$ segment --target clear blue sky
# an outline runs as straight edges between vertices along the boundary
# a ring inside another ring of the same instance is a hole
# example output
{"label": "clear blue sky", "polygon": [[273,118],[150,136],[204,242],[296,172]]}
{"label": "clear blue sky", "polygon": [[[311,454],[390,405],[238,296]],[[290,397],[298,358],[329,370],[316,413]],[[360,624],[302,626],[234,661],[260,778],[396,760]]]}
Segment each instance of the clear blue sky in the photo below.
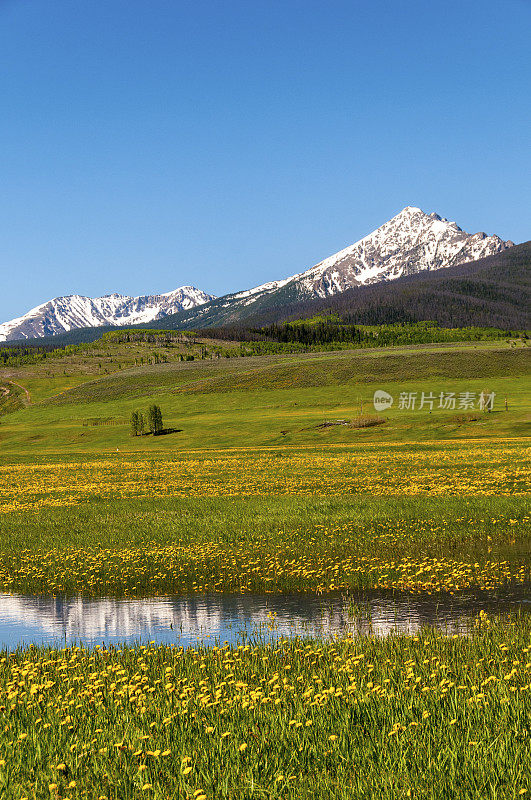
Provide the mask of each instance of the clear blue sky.
{"label": "clear blue sky", "polygon": [[0,322],[58,294],[80,293],[94,296],[114,291],[133,294],[167,291],[188,282],[218,295],[298,272],[365,235],[409,204],[442,214],[472,232],[482,230],[521,242],[531,237],[531,0],[365,0],[0,0],[0,274]]}

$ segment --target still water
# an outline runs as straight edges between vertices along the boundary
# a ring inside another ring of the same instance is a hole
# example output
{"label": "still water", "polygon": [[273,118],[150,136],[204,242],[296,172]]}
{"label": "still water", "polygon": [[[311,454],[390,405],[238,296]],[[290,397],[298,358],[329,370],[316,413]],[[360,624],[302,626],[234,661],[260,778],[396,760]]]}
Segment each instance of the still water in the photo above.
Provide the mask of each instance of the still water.
{"label": "still water", "polygon": [[450,634],[465,632],[482,609],[490,615],[515,611],[531,611],[531,586],[524,586],[493,595],[468,595],[437,597],[414,597],[380,592],[362,595],[317,597],[313,595],[202,595],[179,597],[164,597],[136,600],[68,598],[52,598],[0,594],[0,648],[14,649],[31,643],[60,645],[82,643],[87,645],[144,642],[168,643],[185,646],[228,642],[232,644],[255,638],[270,640],[280,636],[310,635],[323,636],[352,632],[383,637],[394,631],[411,634],[426,626],[433,626]]}

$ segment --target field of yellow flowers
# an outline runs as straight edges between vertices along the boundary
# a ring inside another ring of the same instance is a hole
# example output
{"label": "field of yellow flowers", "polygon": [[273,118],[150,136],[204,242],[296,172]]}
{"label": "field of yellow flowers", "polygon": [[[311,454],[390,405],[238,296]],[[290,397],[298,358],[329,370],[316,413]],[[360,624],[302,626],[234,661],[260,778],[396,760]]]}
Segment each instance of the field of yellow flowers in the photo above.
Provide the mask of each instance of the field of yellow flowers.
{"label": "field of yellow flowers", "polygon": [[453,442],[416,445],[386,443],[374,445],[301,450],[283,450],[276,448],[240,449],[212,452],[206,451],[165,458],[120,457],[116,454],[103,460],[94,459],[23,464],[10,463],[0,465],[0,513],[46,507],[64,507],[96,498],[252,496],[259,495],[347,495],[369,493],[373,496],[430,494],[443,497],[454,495],[511,495],[524,493],[529,487],[529,454],[519,441],[494,439],[478,442]]}
{"label": "field of yellow flowers", "polygon": [[[345,441],[321,437],[316,427],[329,403],[334,410],[344,394],[352,407],[359,389],[352,376],[396,377],[455,375],[460,380],[491,374],[495,356],[436,352],[423,361],[417,353],[359,364],[348,357],[320,357],[318,363],[263,365],[245,361],[236,377],[226,368],[219,379],[185,384],[187,371],[149,369],[95,381],[2,421],[0,469],[0,592],[54,596],[59,594],[134,598],[204,592],[341,592],[375,590],[428,594],[486,591],[501,594],[510,585],[531,586],[531,543],[528,507],[529,452],[521,438],[523,381],[504,359],[493,373],[502,376],[512,411],[472,423],[440,418],[391,420],[378,442],[371,432],[347,431]],[[512,800],[531,796],[531,614],[490,620],[483,612],[465,636],[449,637],[430,629],[414,636],[282,640],[269,644],[256,638],[237,646],[184,648],[146,644],[107,649],[25,647],[14,652],[0,651],[0,800],[264,800],[327,799]],[[165,388],[170,425],[183,426],[182,437],[130,438],[127,424],[133,405],[156,387]],[[115,427],[85,427],[83,419],[119,420]]]}
{"label": "field of yellow flowers", "polygon": [[[529,558],[502,558],[499,549],[511,549],[511,543],[525,543],[530,517],[520,510],[515,518],[500,515],[488,521],[491,535],[480,525],[480,534],[468,544],[472,552],[455,554],[450,543],[459,541],[459,531],[479,521],[470,517],[454,517],[446,521],[415,518],[365,526],[328,524],[314,527],[313,531],[290,528],[266,539],[251,532],[228,541],[204,540],[193,534],[172,544],[147,543],[134,546],[27,548],[0,552],[0,591],[23,593],[134,597],[214,592],[250,593],[308,591],[322,593],[337,591],[383,589],[414,593],[454,593],[465,590],[494,590],[501,586],[531,582]],[[429,542],[430,536],[440,538],[437,555],[421,544]],[[489,545],[495,545],[498,554],[489,553]],[[487,551],[480,556],[476,551],[483,545]]]}
{"label": "field of yellow flowers", "polygon": [[6,800],[76,798],[99,800],[247,798],[455,798],[461,800],[522,798],[531,793],[531,619],[519,616],[493,623],[483,615],[468,636],[449,638],[428,630],[414,637],[392,637],[387,639],[283,640],[272,645],[254,644],[185,650],[176,647],[144,646],[90,650],[74,647],[57,650],[33,648],[0,654],[0,795]]}
{"label": "field of yellow flowers", "polygon": [[416,445],[384,444],[318,449],[205,451],[149,460],[116,454],[108,458],[0,465],[0,590],[21,593],[141,596],[206,592],[243,592],[330,591],[386,588],[412,592],[454,592],[466,589],[487,589],[530,580],[529,517],[525,507],[528,470],[521,444],[509,440]]}

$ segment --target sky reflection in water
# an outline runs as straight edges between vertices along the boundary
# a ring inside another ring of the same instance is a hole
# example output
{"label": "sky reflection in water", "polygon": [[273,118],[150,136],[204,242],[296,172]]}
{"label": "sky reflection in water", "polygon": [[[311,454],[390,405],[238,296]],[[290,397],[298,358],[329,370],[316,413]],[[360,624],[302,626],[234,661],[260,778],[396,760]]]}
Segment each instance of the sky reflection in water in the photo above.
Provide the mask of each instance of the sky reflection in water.
{"label": "sky reflection in water", "polygon": [[531,609],[531,594],[527,586],[493,596],[470,595],[439,597],[414,597],[375,593],[350,597],[340,596],[317,597],[313,595],[202,595],[182,597],[162,597],[136,600],[65,598],[50,598],[15,595],[0,595],[0,646],[11,650],[24,643],[64,645],[76,642],[88,645],[130,643],[138,641],[176,644],[183,646],[229,642],[233,644],[257,634],[266,640],[282,635],[328,636],[335,633],[355,632],[384,636],[394,631],[412,634],[428,624],[452,634],[464,632],[482,609],[489,614]]}

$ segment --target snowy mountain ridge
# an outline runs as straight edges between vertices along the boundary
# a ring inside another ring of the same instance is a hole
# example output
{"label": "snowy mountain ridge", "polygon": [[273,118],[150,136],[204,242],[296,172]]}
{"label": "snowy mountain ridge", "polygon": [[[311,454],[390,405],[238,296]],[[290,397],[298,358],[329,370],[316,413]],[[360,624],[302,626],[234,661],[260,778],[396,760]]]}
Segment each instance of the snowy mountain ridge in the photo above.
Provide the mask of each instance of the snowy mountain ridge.
{"label": "snowy mountain ridge", "polygon": [[365,285],[383,280],[390,280],[427,269],[433,270],[475,260],[500,251],[514,243],[501,240],[497,235],[488,236],[484,233],[467,234],[455,222],[451,222],[435,213],[425,214],[420,208],[406,207],[399,214],[365,237],[322,261],[308,270],[283,280],[259,286],[247,293],[239,293],[232,296],[237,298],[252,294],[272,291],[294,282],[300,283],[300,288],[320,297],[324,297],[358,285]]}
{"label": "snowy mountain ridge", "polygon": [[281,280],[271,281],[256,287],[215,298],[191,286],[183,287],[167,294],[132,297],[115,294],[93,299],[76,295],[56,298],[32,310],[25,315],[0,326],[0,341],[47,336],[77,328],[107,325],[123,326],[147,323],[172,315],[172,326],[201,327],[238,323],[271,305],[315,298],[323,298],[357,287],[427,271],[437,270],[475,260],[497,253],[514,244],[497,236],[483,233],[468,234],[456,224],[434,213],[428,214],[416,207],[407,206],[400,213],[371,233],[305,271]]}
{"label": "snowy mountain ridge", "polygon": [[53,335],[78,328],[108,326],[123,326],[147,323],[181,311],[188,310],[215,298],[192,286],[184,286],[164,294],[133,297],[115,293],[96,298],[77,295],[58,297],[39,305],[22,316],[0,325],[0,341],[36,338]]}

